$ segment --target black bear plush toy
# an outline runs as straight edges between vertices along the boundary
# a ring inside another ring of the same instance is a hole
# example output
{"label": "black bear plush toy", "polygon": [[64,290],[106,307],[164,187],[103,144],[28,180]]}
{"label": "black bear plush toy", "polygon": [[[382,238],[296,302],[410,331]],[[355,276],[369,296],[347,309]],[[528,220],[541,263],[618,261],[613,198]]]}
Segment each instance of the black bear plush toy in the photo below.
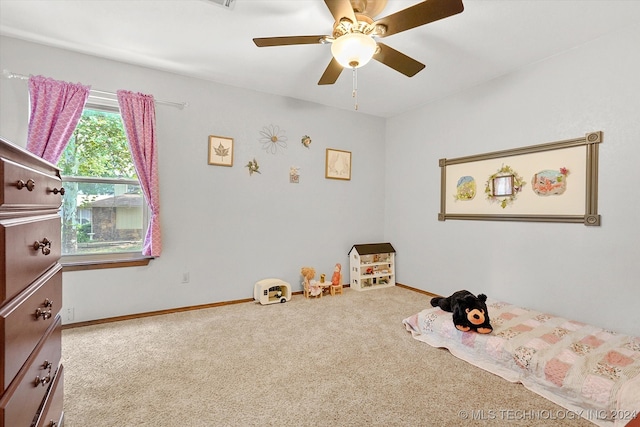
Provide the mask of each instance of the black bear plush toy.
{"label": "black bear plush toy", "polygon": [[430,300],[432,307],[440,307],[442,310],[453,313],[453,323],[458,330],[465,332],[472,330],[482,334],[486,334],[491,333],[493,329],[490,322],[486,301],[487,297],[483,293],[477,296],[466,290],[460,290],[447,297],[435,297]]}

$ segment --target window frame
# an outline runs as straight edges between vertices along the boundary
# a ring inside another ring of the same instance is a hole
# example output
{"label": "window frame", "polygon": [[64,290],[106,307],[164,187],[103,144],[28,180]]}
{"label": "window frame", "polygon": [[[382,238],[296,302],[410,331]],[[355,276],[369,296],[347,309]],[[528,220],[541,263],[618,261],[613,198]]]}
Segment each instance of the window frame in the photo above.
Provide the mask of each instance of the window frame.
{"label": "window frame", "polygon": [[[62,255],[59,262],[63,267],[63,272],[72,271],[127,267],[142,266],[148,265],[150,261],[156,257],[142,255],[142,250],[137,251],[104,253],[100,254],[84,254]],[[95,177],[84,177],[61,175],[63,186],[65,182],[73,182],[107,184],[125,184],[142,186],[139,179],[121,178],[105,177],[107,178]],[[119,107],[105,103],[87,102],[83,109],[83,115],[85,110],[103,111],[113,113],[121,114]],[[151,213],[146,198],[143,193],[144,206],[143,209],[143,237],[147,232]],[[62,227],[61,229],[61,240],[62,238]]]}

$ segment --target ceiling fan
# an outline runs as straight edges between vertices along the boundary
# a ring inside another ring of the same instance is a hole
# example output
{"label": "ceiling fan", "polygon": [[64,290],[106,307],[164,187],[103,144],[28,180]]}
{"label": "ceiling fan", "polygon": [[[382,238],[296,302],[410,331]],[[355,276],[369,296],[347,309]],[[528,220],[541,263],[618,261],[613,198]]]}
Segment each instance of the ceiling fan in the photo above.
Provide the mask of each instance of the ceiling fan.
{"label": "ceiling fan", "polygon": [[413,76],[423,69],[425,65],[410,57],[376,40],[460,13],[465,9],[461,0],[427,0],[382,18],[374,20],[375,16],[382,11],[387,4],[387,0],[324,0],[335,21],[331,35],[286,36],[280,37],[254,38],[254,43],[259,47],[311,44],[324,44],[331,43],[332,59],[319,81],[318,85],[326,85],[335,83],[344,68],[358,68],[366,64],[372,58],[409,77]]}

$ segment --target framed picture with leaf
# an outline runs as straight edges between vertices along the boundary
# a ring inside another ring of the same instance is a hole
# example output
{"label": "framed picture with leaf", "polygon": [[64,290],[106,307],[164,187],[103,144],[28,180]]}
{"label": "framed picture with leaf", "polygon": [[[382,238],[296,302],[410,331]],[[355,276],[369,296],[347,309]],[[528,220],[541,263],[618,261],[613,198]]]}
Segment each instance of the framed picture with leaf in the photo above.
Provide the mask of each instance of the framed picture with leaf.
{"label": "framed picture with leaf", "polygon": [[234,143],[233,138],[211,135],[209,137],[208,164],[222,166],[233,166],[233,145]]}

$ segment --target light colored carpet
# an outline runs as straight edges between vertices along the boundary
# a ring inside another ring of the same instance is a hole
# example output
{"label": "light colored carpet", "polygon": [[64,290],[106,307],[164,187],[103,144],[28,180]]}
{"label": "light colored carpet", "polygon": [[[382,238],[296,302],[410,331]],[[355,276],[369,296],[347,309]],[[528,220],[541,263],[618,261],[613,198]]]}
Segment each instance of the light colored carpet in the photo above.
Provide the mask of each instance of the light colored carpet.
{"label": "light colored carpet", "polygon": [[594,426],[583,419],[558,420],[558,415],[567,416],[562,408],[528,391],[521,384],[512,384],[455,358],[447,350],[433,348],[413,339],[402,323],[403,319],[429,306],[429,297],[411,290],[396,287],[362,292],[346,288],[343,295],[308,299],[296,294],[289,303],[263,306],[252,302],[63,330],[63,362],[65,366],[65,427],[211,426],[456,426],[461,425]]}

